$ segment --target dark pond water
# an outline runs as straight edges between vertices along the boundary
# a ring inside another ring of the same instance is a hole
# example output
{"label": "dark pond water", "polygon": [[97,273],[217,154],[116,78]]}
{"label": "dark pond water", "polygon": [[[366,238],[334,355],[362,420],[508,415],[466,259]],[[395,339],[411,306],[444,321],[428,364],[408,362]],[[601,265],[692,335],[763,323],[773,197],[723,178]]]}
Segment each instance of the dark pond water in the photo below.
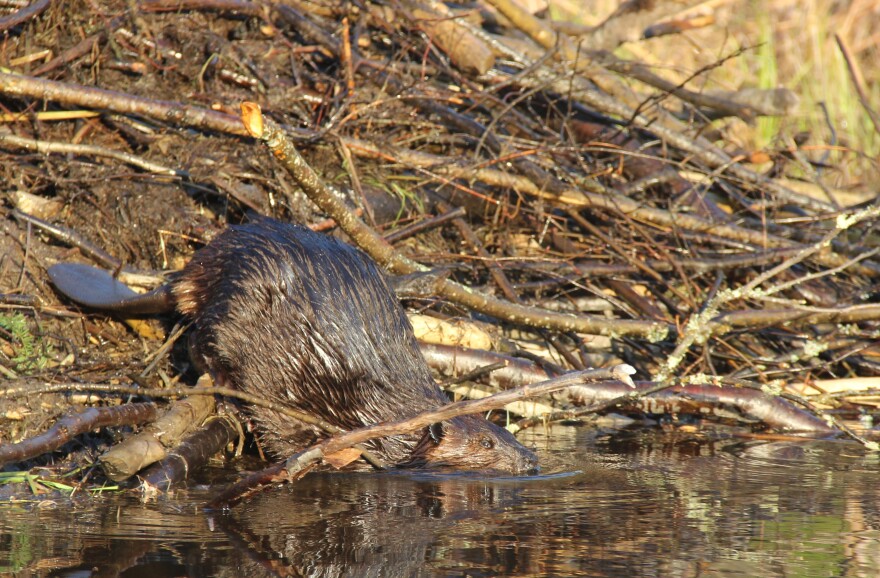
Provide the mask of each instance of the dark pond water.
{"label": "dark pond water", "polygon": [[484,478],[411,474],[321,475],[260,494],[226,515],[206,513],[201,506],[209,495],[201,490],[188,490],[147,503],[126,495],[0,503],[0,575],[165,577],[184,576],[538,576],[779,577],[879,576],[880,564],[880,458],[851,443],[723,441],[646,432],[600,436],[585,428],[555,427],[550,440],[542,431],[522,438],[539,449],[547,475],[529,478]]}

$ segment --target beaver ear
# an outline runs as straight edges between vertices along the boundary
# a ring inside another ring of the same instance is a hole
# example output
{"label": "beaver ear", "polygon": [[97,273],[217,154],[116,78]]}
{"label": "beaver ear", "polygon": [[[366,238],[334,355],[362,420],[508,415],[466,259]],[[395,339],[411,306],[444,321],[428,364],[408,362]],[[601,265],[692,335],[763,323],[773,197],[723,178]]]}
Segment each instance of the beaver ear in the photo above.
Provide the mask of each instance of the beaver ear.
{"label": "beaver ear", "polygon": [[430,437],[436,444],[440,443],[444,435],[444,430],[443,426],[441,422],[436,422],[427,427],[427,432]]}

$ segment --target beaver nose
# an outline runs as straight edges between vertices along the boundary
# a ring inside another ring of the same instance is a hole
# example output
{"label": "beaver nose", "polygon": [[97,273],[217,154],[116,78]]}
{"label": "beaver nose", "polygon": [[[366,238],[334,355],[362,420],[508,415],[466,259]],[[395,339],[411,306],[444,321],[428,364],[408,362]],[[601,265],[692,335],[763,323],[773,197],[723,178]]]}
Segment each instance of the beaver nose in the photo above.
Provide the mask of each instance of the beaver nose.
{"label": "beaver nose", "polygon": [[537,456],[529,450],[526,450],[527,454],[523,456],[518,465],[518,473],[526,475],[534,475],[540,472],[540,465]]}

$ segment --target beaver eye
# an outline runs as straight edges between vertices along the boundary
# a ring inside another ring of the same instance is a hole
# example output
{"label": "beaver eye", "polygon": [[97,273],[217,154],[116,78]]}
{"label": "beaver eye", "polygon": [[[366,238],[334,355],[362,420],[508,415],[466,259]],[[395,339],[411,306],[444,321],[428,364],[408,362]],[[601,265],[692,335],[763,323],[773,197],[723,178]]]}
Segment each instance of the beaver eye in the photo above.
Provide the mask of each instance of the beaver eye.
{"label": "beaver eye", "polygon": [[481,444],[484,448],[489,449],[493,449],[495,445],[494,440],[488,437],[484,436],[481,440]]}
{"label": "beaver eye", "polygon": [[428,426],[428,434],[434,443],[437,444],[441,443],[444,436],[444,432],[443,427],[441,423],[437,422]]}

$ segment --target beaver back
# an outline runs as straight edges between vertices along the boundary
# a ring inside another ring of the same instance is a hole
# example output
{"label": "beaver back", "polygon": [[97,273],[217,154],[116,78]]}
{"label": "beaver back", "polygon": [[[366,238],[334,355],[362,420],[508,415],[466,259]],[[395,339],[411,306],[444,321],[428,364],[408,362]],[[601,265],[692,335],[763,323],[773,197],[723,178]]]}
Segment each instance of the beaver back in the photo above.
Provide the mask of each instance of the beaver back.
{"label": "beaver back", "polygon": [[[173,287],[178,309],[193,319],[195,350],[217,379],[271,402],[312,414],[345,430],[396,419],[441,406],[447,401],[431,376],[402,307],[375,263],[359,250],[336,239],[302,227],[263,218],[256,222],[229,228],[195,255]],[[516,471],[533,462],[534,456],[505,431],[483,419],[445,421],[443,437],[423,432],[374,441],[370,447],[391,464],[413,463],[412,451],[419,446],[421,463],[442,462],[443,444],[461,446],[474,434],[492,437],[488,461],[498,458],[498,469]],[[283,458],[315,441],[321,434],[310,426],[261,406],[248,409],[269,451]],[[495,450],[498,445],[522,457],[523,464],[506,466],[506,453]],[[426,440],[434,440],[436,447],[426,448]]]}

